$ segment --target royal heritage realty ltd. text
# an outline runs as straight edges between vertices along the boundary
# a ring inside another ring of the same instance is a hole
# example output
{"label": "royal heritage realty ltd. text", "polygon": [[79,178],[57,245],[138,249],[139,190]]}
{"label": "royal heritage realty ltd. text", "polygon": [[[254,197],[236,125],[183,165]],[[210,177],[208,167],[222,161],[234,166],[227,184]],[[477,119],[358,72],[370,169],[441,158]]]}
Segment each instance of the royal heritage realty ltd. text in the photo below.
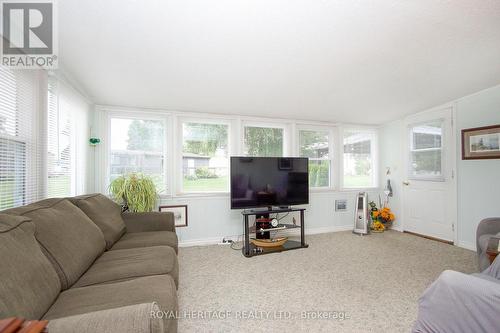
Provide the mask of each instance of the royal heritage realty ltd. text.
{"label": "royal heritage realty ltd. text", "polygon": [[259,310],[239,311],[163,311],[159,310],[150,312],[150,317],[154,319],[189,319],[212,320],[223,320],[227,319],[246,320],[295,320],[299,319],[306,320],[337,320],[342,321],[350,318],[349,315],[342,311],[303,311],[299,312],[283,311],[263,311]]}

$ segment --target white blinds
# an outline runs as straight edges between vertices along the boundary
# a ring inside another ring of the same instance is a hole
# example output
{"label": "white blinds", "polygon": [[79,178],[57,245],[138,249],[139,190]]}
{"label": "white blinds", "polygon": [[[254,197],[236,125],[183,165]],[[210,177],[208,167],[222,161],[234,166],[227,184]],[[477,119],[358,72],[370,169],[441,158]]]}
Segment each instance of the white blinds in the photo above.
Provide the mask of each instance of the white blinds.
{"label": "white blinds", "polygon": [[53,77],[49,77],[48,84],[48,98],[47,103],[48,107],[47,124],[48,133],[47,142],[47,173],[48,177],[47,182],[47,193],[49,197],[64,197],[74,194],[74,163],[73,158],[74,145],[72,141],[74,135],[73,130],[74,125],[71,115],[71,109],[66,108],[59,101],[59,92],[57,79]]}
{"label": "white blinds", "polygon": [[40,132],[39,121],[40,117],[39,84],[41,76],[39,71],[23,70],[11,70],[0,66],[0,210],[26,204],[38,200],[42,194],[41,190],[43,186],[40,182],[42,173],[41,142],[37,139]]}
{"label": "white blinds", "polygon": [[48,83],[47,109],[47,197],[61,197],[77,195],[86,193],[86,185],[87,179],[89,146],[88,142],[89,136],[89,117],[90,105],[81,94],[69,85],[66,81],[55,76],[49,76]]}

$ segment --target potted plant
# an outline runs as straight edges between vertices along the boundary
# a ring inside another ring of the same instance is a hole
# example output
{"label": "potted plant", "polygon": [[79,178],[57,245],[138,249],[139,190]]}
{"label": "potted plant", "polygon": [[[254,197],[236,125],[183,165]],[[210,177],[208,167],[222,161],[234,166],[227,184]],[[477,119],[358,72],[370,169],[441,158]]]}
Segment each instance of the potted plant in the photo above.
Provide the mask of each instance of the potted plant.
{"label": "potted plant", "polygon": [[150,212],[155,208],[158,196],[156,186],[151,177],[140,173],[131,173],[129,174],[120,176],[112,181],[109,187],[109,190],[114,200],[122,205],[123,211],[138,212]]}

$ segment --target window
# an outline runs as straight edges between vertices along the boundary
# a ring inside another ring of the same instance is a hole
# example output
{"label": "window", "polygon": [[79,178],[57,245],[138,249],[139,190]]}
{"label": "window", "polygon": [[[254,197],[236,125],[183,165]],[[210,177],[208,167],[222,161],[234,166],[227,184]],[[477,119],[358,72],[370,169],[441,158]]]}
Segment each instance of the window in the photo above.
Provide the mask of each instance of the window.
{"label": "window", "polygon": [[140,119],[118,118],[112,117],[110,121],[110,141],[111,149],[109,161],[110,161],[110,181],[119,176],[134,172],[142,173],[152,177],[160,193],[166,190],[165,181],[164,140],[165,125],[163,120],[153,119]]}
{"label": "window", "polygon": [[330,187],[330,174],[331,162],[330,145],[329,141],[330,135],[329,131],[303,130],[299,130],[299,157],[309,157],[309,183],[310,187]]}
{"label": "window", "polygon": [[411,156],[410,169],[410,177],[415,178],[438,179],[442,178],[442,151],[443,125],[442,121],[432,122],[416,125],[410,127],[410,152]]}
{"label": "window", "polygon": [[228,170],[229,166],[228,131],[228,125],[207,123],[184,122],[182,125],[182,178],[183,176],[182,189],[183,192],[224,192],[228,191]]}
{"label": "window", "polygon": [[374,160],[375,146],[375,132],[371,131],[357,130],[345,130],[343,137],[343,188],[358,188],[375,187],[375,174],[374,170],[375,164]]}
{"label": "window", "polygon": [[283,156],[284,149],[283,145],[284,139],[284,128],[261,127],[245,126],[244,129],[244,154],[248,156],[263,157],[278,157]]}
{"label": "window", "polygon": [[48,197],[62,197],[82,194],[87,192],[86,188],[89,150],[89,113],[90,105],[83,97],[70,86],[56,76],[49,75],[48,79],[47,100],[46,137],[47,147],[46,153],[47,172],[46,193]]}
{"label": "window", "polygon": [[41,183],[39,182],[41,173],[40,142],[36,136],[39,130],[38,121],[39,110],[38,105],[39,71],[11,70],[0,66],[0,210],[23,205],[38,200],[41,196]]}
{"label": "window", "polygon": [[68,109],[60,107],[58,89],[58,81],[54,78],[49,78],[48,93],[48,134],[47,149],[48,147],[47,166],[48,179],[47,186],[47,193],[49,197],[62,197],[74,195],[74,188],[72,188],[73,173],[72,164],[72,152],[74,148],[72,141],[72,124],[71,115]]}

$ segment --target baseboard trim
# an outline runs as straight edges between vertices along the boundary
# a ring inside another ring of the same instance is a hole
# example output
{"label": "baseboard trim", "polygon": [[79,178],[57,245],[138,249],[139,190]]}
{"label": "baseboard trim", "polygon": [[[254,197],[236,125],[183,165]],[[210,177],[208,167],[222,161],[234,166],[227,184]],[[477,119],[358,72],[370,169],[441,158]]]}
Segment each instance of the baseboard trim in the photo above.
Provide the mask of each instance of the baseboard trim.
{"label": "baseboard trim", "polygon": [[182,241],[179,242],[179,247],[186,247],[199,246],[214,245],[219,243],[224,237],[225,236],[221,236],[219,237],[215,237],[198,239],[194,239],[190,240]]}
{"label": "baseboard trim", "polygon": [[[219,243],[223,238],[230,239],[234,241],[238,240],[238,236],[226,236],[222,235],[218,237],[215,237],[196,239],[181,241],[179,243],[179,247],[187,247],[200,246],[215,245]],[[308,228],[307,227],[305,231],[306,235],[310,235],[344,231],[348,231],[352,230],[352,225],[345,225],[343,226],[332,226],[326,227]],[[453,245],[476,252],[476,248],[475,244],[467,242],[461,242],[459,241]],[[298,228],[287,233],[287,235],[296,236],[300,234],[300,230]],[[399,232],[403,232],[399,227],[391,228],[391,229]],[[241,240],[240,236],[239,240]]]}
{"label": "baseboard trim", "polygon": [[477,248],[476,248],[475,244],[467,242],[462,242],[460,241],[456,243],[457,246],[462,248],[467,249],[472,251],[477,252]]}
{"label": "baseboard trim", "polygon": [[[189,247],[198,246],[215,245],[221,242],[222,238],[230,239],[234,241],[238,241],[238,236],[226,236],[222,235],[218,237],[214,237],[181,241],[179,243],[179,247]],[[321,234],[325,233],[338,232],[352,230],[352,225],[346,225],[344,226],[318,227],[316,228],[305,228],[305,234],[308,235]],[[300,229],[293,229],[284,234],[292,236],[300,235]]]}
{"label": "baseboard trim", "polygon": [[404,232],[402,228],[400,227],[402,226],[397,225],[399,226],[393,226],[395,225],[391,226],[390,230],[392,230],[400,232]]}
{"label": "baseboard trim", "polygon": [[335,226],[327,227],[307,228],[305,230],[306,235],[320,234],[325,233],[335,232],[348,231],[353,229],[353,225],[346,225],[342,226]]}
{"label": "baseboard trim", "polygon": [[452,241],[445,240],[438,238],[430,236],[424,235],[417,233],[405,230],[404,233],[406,233],[419,237],[431,240],[436,241],[450,245],[454,245],[454,242]]}

